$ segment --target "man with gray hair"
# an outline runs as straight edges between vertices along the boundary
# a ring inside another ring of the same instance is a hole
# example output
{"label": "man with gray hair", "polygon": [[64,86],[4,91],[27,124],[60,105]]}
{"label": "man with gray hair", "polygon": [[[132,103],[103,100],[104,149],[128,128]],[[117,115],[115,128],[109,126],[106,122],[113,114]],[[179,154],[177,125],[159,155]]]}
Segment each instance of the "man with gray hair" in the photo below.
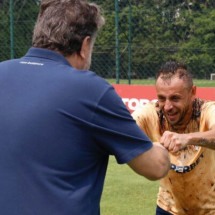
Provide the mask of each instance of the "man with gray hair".
{"label": "man with gray hair", "polygon": [[161,146],[155,146],[138,127],[113,87],[93,72],[89,71],[91,56],[97,32],[105,24],[100,8],[95,4],[82,0],[42,0],[38,17],[33,34],[33,45],[24,56],[19,59],[10,60],[0,63],[0,133],[0,188],[1,192],[0,199],[0,211],[2,215],[100,215],[99,207],[109,156],[114,155],[118,163],[122,164],[126,163],[136,172],[151,180],[157,180],[166,175],[170,166],[167,150]]}

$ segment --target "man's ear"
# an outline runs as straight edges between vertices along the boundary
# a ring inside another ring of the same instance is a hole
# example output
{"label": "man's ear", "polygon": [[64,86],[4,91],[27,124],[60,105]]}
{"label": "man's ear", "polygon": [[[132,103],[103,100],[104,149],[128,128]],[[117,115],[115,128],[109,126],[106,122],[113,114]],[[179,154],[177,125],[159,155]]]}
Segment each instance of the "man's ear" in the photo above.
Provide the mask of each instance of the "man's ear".
{"label": "man's ear", "polygon": [[194,86],[196,85],[192,86],[191,93],[191,100],[194,100],[196,96],[196,86]]}
{"label": "man's ear", "polygon": [[196,93],[196,86],[194,86],[196,85],[192,86],[192,95],[194,95],[195,97]]}
{"label": "man's ear", "polygon": [[86,59],[88,56],[91,49],[90,50],[91,40],[90,36],[86,36],[83,41],[80,52],[80,56],[84,59]]}

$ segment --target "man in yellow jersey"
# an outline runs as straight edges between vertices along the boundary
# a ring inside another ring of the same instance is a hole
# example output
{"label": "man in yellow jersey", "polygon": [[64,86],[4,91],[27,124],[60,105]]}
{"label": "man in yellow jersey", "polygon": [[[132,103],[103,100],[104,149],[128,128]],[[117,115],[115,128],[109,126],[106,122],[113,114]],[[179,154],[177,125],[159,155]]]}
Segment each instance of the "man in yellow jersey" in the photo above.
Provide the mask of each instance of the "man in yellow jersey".
{"label": "man in yellow jersey", "polygon": [[173,61],[169,61],[164,64],[158,72],[156,76],[156,89],[158,101],[155,103],[149,103],[133,112],[132,115],[140,127],[149,137],[154,142],[160,142],[169,152],[171,163],[171,169],[166,177],[160,180],[160,184],[157,202],[156,215],[215,215],[215,102],[211,101],[205,101],[196,97],[196,86],[193,85],[192,75],[184,64]]}

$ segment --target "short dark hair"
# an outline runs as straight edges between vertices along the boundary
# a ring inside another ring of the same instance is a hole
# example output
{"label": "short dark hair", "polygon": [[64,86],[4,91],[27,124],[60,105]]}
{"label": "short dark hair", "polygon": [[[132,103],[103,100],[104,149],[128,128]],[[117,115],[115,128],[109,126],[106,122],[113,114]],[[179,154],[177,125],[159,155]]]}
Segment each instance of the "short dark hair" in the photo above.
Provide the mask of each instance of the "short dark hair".
{"label": "short dark hair", "polygon": [[156,75],[156,81],[159,77],[160,78],[164,80],[170,80],[173,76],[177,76],[179,79],[183,79],[188,85],[188,87],[192,87],[193,85],[193,81],[191,72],[189,70],[185,64],[181,62],[173,61],[167,61],[161,66]]}
{"label": "short dark hair", "polygon": [[46,48],[52,50],[61,52],[65,56],[80,52],[81,46],[83,41],[86,36],[89,36],[93,39],[96,35],[97,31],[103,26],[104,22],[104,17],[102,16],[102,12],[99,6],[93,3],[89,3],[85,0],[42,0],[40,4],[40,10],[38,16],[37,21],[34,28],[33,38],[32,43],[34,47],[42,48]]}

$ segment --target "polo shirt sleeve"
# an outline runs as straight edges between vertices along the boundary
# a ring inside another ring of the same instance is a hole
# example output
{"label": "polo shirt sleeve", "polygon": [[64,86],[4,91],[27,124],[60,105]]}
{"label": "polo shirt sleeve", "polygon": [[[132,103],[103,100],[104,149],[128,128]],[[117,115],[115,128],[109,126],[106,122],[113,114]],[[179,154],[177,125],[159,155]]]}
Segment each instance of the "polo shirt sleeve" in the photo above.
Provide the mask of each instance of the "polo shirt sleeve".
{"label": "polo shirt sleeve", "polygon": [[98,144],[111,155],[115,156],[118,163],[126,163],[142,153],[148,150],[152,147],[152,143],[142,130],[139,128],[124,104],[113,88],[109,87],[102,96],[97,105],[95,114],[93,118],[94,130],[94,136],[97,144]]}

